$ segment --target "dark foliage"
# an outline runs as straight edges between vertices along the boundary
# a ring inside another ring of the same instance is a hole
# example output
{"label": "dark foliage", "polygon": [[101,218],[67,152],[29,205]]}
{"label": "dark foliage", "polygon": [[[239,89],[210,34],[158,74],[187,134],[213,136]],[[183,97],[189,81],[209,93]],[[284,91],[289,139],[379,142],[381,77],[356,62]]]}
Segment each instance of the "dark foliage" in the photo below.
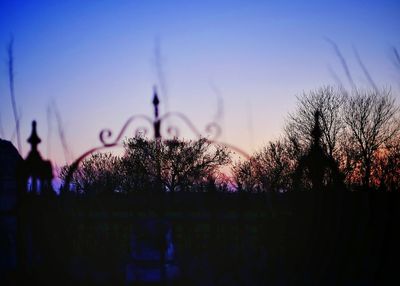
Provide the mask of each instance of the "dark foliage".
{"label": "dark foliage", "polygon": [[[123,156],[117,157],[110,154],[97,153],[82,162],[82,166],[75,172],[72,182],[77,192],[86,194],[105,193],[125,193],[146,191],[151,192],[167,191],[171,192],[182,191],[193,191],[204,189],[204,185],[213,181],[215,184],[219,169],[230,162],[229,153],[226,148],[213,145],[204,138],[192,141],[185,141],[177,139],[167,140],[150,140],[139,136],[127,140],[124,144],[125,151]],[[62,179],[67,175],[68,166],[63,168],[61,175]]]}

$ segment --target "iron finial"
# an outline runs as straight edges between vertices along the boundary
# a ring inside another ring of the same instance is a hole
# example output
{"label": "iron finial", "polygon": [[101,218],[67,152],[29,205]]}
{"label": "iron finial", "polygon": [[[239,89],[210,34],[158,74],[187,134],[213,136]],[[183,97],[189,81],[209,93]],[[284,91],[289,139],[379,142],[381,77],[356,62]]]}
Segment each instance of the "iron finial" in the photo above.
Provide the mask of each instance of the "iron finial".
{"label": "iron finial", "polygon": [[153,93],[154,93],[153,97],[154,115],[155,118],[153,124],[154,130],[154,134],[156,139],[160,139],[161,137],[160,130],[160,126],[161,122],[159,118],[159,113],[158,106],[160,102],[158,97],[157,92],[156,86],[154,86],[153,89]]}
{"label": "iron finial", "polygon": [[32,122],[32,131],[30,136],[27,141],[29,143],[30,143],[32,151],[37,149],[37,145],[41,142],[41,140],[38,136],[37,134],[37,130],[36,128],[37,124],[35,120],[33,121]]}
{"label": "iron finial", "polygon": [[152,101],[154,108],[155,114],[155,118],[158,118],[158,106],[160,102],[158,97],[157,92],[156,86],[154,86],[153,91],[153,101]]}

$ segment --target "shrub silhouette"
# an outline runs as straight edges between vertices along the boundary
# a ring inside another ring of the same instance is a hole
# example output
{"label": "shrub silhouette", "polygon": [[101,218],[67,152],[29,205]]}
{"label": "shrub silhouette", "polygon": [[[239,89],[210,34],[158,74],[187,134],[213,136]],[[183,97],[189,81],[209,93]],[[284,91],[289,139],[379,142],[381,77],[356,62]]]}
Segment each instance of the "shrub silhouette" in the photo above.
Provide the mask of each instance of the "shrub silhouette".
{"label": "shrub silhouette", "polygon": [[[106,193],[121,192],[125,193],[143,191],[193,191],[199,186],[209,182],[212,177],[216,175],[217,170],[230,162],[229,151],[224,147],[214,145],[205,138],[185,141],[176,138],[169,140],[149,140],[140,136],[124,141],[124,156],[118,157],[108,154],[95,154],[83,161],[82,165],[75,173],[72,181],[77,191],[85,194],[94,193]],[[62,178],[65,179],[69,166],[65,166],[62,172]]]}

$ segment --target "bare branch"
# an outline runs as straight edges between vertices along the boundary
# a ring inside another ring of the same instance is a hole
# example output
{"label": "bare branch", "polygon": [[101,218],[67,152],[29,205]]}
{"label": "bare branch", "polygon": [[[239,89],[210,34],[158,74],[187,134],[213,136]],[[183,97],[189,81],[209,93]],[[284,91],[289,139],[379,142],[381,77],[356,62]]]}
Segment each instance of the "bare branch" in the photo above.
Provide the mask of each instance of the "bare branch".
{"label": "bare branch", "polygon": [[362,69],[364,74],[368,81],[371,85],[375,92],[378,92],[378,89],[370,74],[368,70],[364,64],[357,50],[353,46],[353,50],[357,60],[361,68]]}
{"label": "bare branch", "polygon": [[56,103],[53,100],[52,105],[52,106],[57,124],[57,128],[61,144],[64,152],[64,156],[67,163],[69,162],[72,157],[66,138],[65,133],[65,131],[61,116],[57,107]]}
{"label": "bare branch", "polygon": [[328,38],[325,38],[328,43],[330,43],[343,68],[345,72],[347,78],[352,88],[355,89],[356,87],[346,61],[339,48],[336,43],[332,40]]}
{"label": "bare branch", "polygon": [[370,180],[372,173],[374,155],[377,151],[390,143],[392,139],[398,136],[400,132],[399,107],[395,103],[394,99],[390,96],[390,90],[371,91],[357,90],[349,100],[345,108],[344,117],[348,130],[348,134],[347,138],[353,146],[354,151],[353,157],[355,161],[361,160],[360,165],[363,178],[363,186],[368,188],[370,184]]}
{"label": "bare branch", "polygon": [[19,115],[18,115],[16,99],[14,85],[14,71],[13,44],[13,39],[12,37],[7,47],[8,57],[8,67],[9,85],[11,101],[15,124],[17,143],[19,153],[22,153],[22,148],[20,136],[20,126]]}
{"label": "bare branch", "polygon": [[396,47],[393,47],[393,53],[395,58],[394,62],[397,68],[400,70],[400,56],[398,51]]}

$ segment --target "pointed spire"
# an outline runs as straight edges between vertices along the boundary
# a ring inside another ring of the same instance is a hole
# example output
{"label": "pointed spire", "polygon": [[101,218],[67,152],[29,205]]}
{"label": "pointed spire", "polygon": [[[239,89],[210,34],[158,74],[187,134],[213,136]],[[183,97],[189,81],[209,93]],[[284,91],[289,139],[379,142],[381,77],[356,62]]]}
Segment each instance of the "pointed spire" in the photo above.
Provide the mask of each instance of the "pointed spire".
{"label": "pointed spire", "polygon": [[154,133],[155,139],[159,139],[161,138],[160,127],[161,122],[159,118],[159,113],[158,106],[160,102],[158,98],[156,86],[154,86],[153,89],[153,103],[152,101],[154,108],[154,123],[153,121]]}
{"label": "pointed spire", "polygon": [[36,126],[37,126],[35,119],[33,122],[32,120],[32,131],[30,136],[27,141],[31,146],[31,150],[37,150],[37,146],[41,141],[42,140],[38,137],[37,132]]}
{"label": "pointed spire", "polygon": [[314,114],[314,125],[313,129],[311,133],[311,135],[315,143],[319,144],[320,139],[322,135],[322,131],[319,123],[320,111],[318,110],[316,110]]}
{"label": "pointed spire", "polygon": [[160,102],[157,94],[157,89],[155,85],[153,88],[153,101],[152,101],[154,108],[155,114],[155,118],[157,119],[159,115],[158,112],[158,106]]}

